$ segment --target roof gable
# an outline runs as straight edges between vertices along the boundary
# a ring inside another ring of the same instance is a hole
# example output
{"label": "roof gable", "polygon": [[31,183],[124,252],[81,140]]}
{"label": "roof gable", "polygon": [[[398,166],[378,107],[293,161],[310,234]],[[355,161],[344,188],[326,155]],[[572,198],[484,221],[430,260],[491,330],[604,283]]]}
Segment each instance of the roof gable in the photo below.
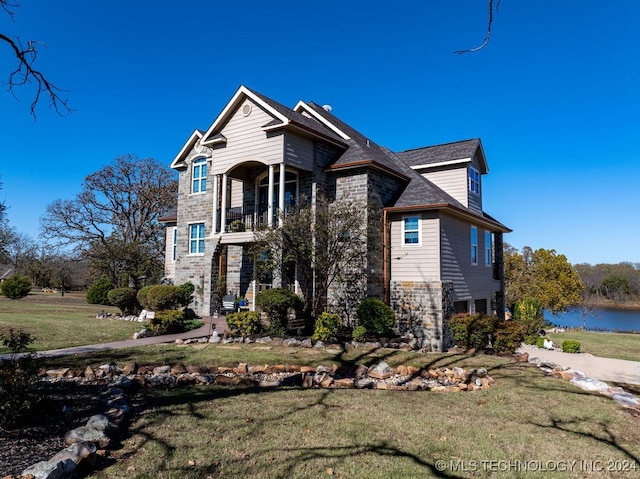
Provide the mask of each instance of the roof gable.
{"label": "roof gable", "polygon": [[398,157],[409,165],[414,169],[426,169],[451,165],[459,163],[468,163],[472,161],[475,155],[478,160],[482,174],[488,173],[488,167],[480,139],[472,139],[454,142],[398,152]]}
{"label": "roof gable", "polygon": [[171,163],[169,167],[176,169],[186,167],[185,161],[187,156],[203,137],[203,132],[197,129],[196,129],[189,138]]}

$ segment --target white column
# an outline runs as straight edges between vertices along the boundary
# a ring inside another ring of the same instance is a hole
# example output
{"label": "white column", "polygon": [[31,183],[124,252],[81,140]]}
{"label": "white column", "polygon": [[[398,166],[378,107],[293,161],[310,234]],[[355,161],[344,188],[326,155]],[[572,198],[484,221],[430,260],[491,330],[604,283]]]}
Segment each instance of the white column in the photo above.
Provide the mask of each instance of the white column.
{"label": "white column", "polygon": [[274,166],[269,164],[268,175],[268,200],[267,198],[268,209],[267,213],[268,217],[267,223],[269,228],[273,226],[273,217],[274,207],[273,203],[274,185]]}
{"label": "white column", "polygon": [[213,175],[213,201],[212,224],[212,235],[218,234],[217,225],[218,213],[217,213],[219,202],[218,204],[219,192],[218,188],[219,180],[219,175]]}
{"label": "white column", "polygon": [[285,205],[285,167],[284,163],[281,163],[279,169],[280,176],[279,183],[279,199],[278,224],[281,228],[283,226],[283,222]]}
{"label": "white column", "polygon": [[221,232],[225,232],[226,221],[226,217],[227,211],[226,213],[227,195],[227,183],[228,179],[226,173],[222,175],[222,183],[221,187],[222,189],[221,212]]}

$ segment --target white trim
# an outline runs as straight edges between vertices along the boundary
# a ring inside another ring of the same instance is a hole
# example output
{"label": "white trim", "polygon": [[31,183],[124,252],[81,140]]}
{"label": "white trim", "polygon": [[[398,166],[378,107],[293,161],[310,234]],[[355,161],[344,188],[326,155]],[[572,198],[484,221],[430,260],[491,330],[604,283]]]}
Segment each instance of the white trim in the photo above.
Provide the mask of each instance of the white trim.
{"label": "white trim", "polygon": [[184,157],[186,153],[194,147],[194,139],[201,140],[203,135],[200,131],[196,129],[191,135],[187,141],[179,152],[170,164],[170,168],[174,169],[186,166],[184,162]]}
{"label": "white trim", "polygon": [[[484,257],[485,267],[489,267],[493,266],[494,261],[493,254],[493,247],[492,232],[489,230],[484,230]],[[489,238],[489,244],[487,244],[487,234]],[[487,252],[489,257],[489,262],[487,262]]]}
{"label": "white trim", "polygon": [[243,85],[241,85],[234,95],[211,125],[204,135],[205,141],[203,144],[209,144],[210,140],[206,139],[215,131],[216,131],[232,112],[238,108],[244,98],[248,98],[282,122],[283,126],[289,123],[289,120],[257,96]]}
{"label": "white trim", "polygon": [[473,160],[470,158],[463,158],[461,159],[449,160],[436,163],[411,166],[412,169],[416,170],[421,169],[425,169],[437,167],[454,165],[456,164],[469,163]]}
{"label": "white trim", "polygon": [[349,140],[351,138],[349,136],[322,116],[320,115],[308,105],[304,101],[300,100],[293,109],[295,111],[299,113],[301,109],[305,111],[311,115],[317,120],[329,128],[345,140]]}
{"label": "white trim", "polygon": [[[418,214],[409,214],[401,216],[401,247],[409,247],[409,248],[422,246],[422,215]],[[409,218],[417,218],[418,222],[417,228],[418,238],[418,243],[406,243],[405,238],[405,234],[408,232],[413,232],[417,231],[413,229],[409,230],[405,230],[405,220]]]}
{"label": "white trim", "polygon": [[[470,257],[470,261],[471,265],[476,266],[479,264],[479,255],[478,240],[479,242],[478,233],[478,227],[474,225],[470,225],[470,251],[469,249]],[[473,241],[473,232],[475,229],[475,243],[474,245]],[[475,263],[473,257],[473,249],[475,245]]]}
{"label": "white trim", "polygon": [[[207,181],[209,169],[208,168],[208,159],[204,156],[200,156],[192,160],[191,165],[191,188],[190,195],[197,195],[206,194],[207,190]],[[195,177],[195,169],[197,166],[200,167],[200,176]],[[194,187],[197,181],[199,191],[194,191]],[[204,177],[202,174],[202,167],[204,164],[205,172]],[[204,190],[202,186],[204,180]]]}
{"label": "white trim", "polygon": [[[188,247],[188,256],[203,256],[206,245],[205,241],[206,239],[206,227],[204,221],[188,223],[188,236],[189,240]],[[199,234],[193,238],[191,234],[193,226],[198,226],[202,225],[203,231],[203,236],[200,238]],[[191,247],[194,240],[196,243],[196,252],[192,254]],[[202,240],[203,244],[202,251],[199,251],[199,244]]]}

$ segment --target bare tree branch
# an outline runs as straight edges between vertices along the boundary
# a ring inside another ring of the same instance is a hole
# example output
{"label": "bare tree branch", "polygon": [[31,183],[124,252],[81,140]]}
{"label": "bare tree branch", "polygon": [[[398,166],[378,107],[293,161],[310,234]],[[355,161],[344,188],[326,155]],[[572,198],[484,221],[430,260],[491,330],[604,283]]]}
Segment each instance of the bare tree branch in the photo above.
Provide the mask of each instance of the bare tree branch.
{"label": "bare tree branch", "polygon": [[[0,32],[0,40],[6,43],[13,51],[18,61],[17,67],[9,74],[7,83],[9,92],[17,99],[15,92],[15,88],[30,83],[34,84],[36,89],[33,101],[30,106],[31,115],[36,119],[36,108],[42,96],[48,96],[50,105],[60,116],[74,111],[68,106],[68,101],[62,98],[59,94],[64,91],[49,81],[42,72],[34,67],[38,52],[37,45],[47,46],[43,44],[35,41],[28,41],[25,48],[19,39],[13,39]],[[16,13],[10,7],[18,7],[19,5],[15,3],[10,3],[9,0],[0,0],[0,7],[13,19]]]}
{"label": "bare tree branch", "polygon": [[[491,29],[493,21],[493,0],[488,0],[488,19],[487,34],[485,38],[482,43],[478,46],[474,48],[465,50],[460,50],[453,52],[457,54],[471,53],[476,52],[486,47],[490,41],[491,33]],[[500,0],[498,0],[496,4],[496,14],[499,8]]]}

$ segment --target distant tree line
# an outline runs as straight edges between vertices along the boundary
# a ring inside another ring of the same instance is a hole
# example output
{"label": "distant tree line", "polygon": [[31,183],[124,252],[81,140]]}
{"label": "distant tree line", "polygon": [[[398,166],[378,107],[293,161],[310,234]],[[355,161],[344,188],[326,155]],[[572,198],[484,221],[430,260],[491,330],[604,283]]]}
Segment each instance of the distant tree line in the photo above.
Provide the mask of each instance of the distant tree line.
{"label": "distant tree line", "polygon": [[583,263],[574,265],[574,269],[579,275],[585,287],[583,295],[585,304],[614,303],[620,304],[640,301],[640,263],[624,262],[616,264],[598,264],[594,265]]}

